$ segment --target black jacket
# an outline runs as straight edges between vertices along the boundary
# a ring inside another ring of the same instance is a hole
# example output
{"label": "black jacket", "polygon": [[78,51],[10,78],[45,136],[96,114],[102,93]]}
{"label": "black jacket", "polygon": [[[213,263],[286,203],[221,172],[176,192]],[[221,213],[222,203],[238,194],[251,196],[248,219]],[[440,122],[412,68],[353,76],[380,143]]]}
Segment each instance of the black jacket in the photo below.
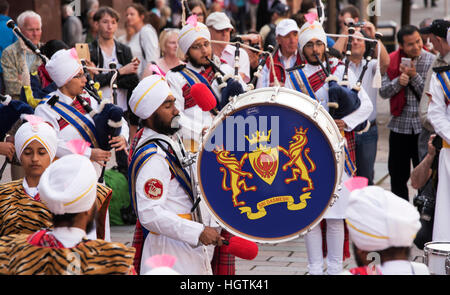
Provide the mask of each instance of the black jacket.
{"label": "black jacket", "polygon": [[[117,87],[123,89],[127,89],[127,98],[129,98],[134,88],[138,85],[139,81],[137,74],[133,74],[121,75],[119,74],[117,78]],[[126,45],[115,40],[115,45],[118,62],[124,66],[131,62],[133,57],[130,48]],[[91,61],[100,68],[107,68],[110,66],[104,64],[103,56],[99,47],[97,39],[88,45],[89,47]],[[113,72],[101,72],[94,76],[94,81],[99,82],[101,87],[109,86],[112,78],[114,74]]]}

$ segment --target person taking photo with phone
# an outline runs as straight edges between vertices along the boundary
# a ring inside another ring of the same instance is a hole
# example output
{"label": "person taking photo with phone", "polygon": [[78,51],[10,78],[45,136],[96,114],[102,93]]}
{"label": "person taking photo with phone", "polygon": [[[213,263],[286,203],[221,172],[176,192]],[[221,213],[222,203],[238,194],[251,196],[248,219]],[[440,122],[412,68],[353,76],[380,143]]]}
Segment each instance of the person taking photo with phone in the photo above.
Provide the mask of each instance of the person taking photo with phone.
{"label": "person taking photo with phone", "polygon": [[407,182],[410,177],[411,161],[414,167],[419,164],[418,149],[418,137],[422,130],[422,126],[418,110],[419,104],[422,94],[427,73],[436,57],[423,49],[423,42],[417,27],[410,25],[405,25],[397,32],[397,38],[399,45],[399,49],[390,54],[390,63],[386,73],[383,77],[380,92],[382,98],[390,100],[390,109],[392,117],[388,125],[390,130],[389,141],[389,145],[388,168],[391,179],[391,191],[395,194],[409,201],[409,196]]}

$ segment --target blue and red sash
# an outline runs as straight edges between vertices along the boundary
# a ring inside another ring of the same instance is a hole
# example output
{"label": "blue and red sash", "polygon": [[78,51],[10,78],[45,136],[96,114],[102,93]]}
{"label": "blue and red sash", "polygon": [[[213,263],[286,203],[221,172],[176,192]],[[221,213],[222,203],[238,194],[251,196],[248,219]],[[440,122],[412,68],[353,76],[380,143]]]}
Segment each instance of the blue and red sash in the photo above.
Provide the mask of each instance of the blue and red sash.
{"label": "blue and red sash", "polygon": [[[319,101],[314,93],[323,86],[325,82],[326,76],[322,69],[312,75],[308,78],[304,73],[303,69],[299,68],[288,73],[291,80],[293,87],[298,91],[309,96],[315,100]],[[344,146],[345,156],[345,166],[344,164],[345,171],[349,176],[353,176],[356,171],[356,167],[352,160],[349,150],[346,145]],[[334,73],[337,67],[337,65],[331,69],[331,72]]]}
{"label": "blue and red sash", "polygon": [[[138,215],[138,211],[136,195],[136,184],[137,176],[143,166],[150,160],[152,156],[156,154],[157,150],[157,146],[155,142],[150,142],[143,147],[136,151],[132,157],[130,162],[128,171],[129,187],[129,191],[133,208],[135,211],[137,217]],[[191,182],[189,174],[182,168],[179,166],[177,158],[169,153],[166,153],[166,160],[170,168],[171,173],[177,180],[188,195],[194,203],[194,198],[192,190]],[[145,241],[145,239],[149,232],[148,230],[142,227]]]}
{"label": "blue and red sash", "polygon": [[[99,148],[97,133],[95,125],[79,111],[74,107],[62,102],[57,101],[51,108],[57,112],[65,121],[76,129],[85,141],[89,142],[93,148]],[[42,101],[38,104],[42,104],[47,101],[48,97]]]}
{"label": "blue and red sash", "polygon": [[449,71],[445,71],[443,72],[437,72],[436,75],[439,81],[444,92],[444,93],[446,105],[450,104],[450,88],[449,90],[450,84],[450,75]]}
{"label": "blue and red sash", "polygon": [[192,107],[196,104],[190,94],[190,89],[194,84],[201,83],[205,84],[214,96],[216,99],[216,101],[219,101],[216,95],[211,86],[210,82],[214,76],[214,72],[212,71],[212,67],[210,67],[205,70],[205,76],[209,77],[206,78],[201,74],[193,70],[186,67],[184,67],[179,71],[183,76],[187,82],[189,87],[183,88],[183,95],[185,99],[185,109]]}

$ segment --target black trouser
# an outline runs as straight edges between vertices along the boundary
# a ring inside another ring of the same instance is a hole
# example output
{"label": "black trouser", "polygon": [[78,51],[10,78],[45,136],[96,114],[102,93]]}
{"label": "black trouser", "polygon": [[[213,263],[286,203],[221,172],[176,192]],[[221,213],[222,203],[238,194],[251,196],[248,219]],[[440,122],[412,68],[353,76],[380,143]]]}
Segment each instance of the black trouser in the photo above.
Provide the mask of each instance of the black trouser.
{"label": "black trouser", "polygon": [[403,198],[409,202],[409,196],[407,184],[410,177],[411,167],[411,160],[414,167],[415,167],[419,164],[418,151],[418,134],[403,134],[390,131],[389,140],[389,145],[388,168],[391,180],[391,191],[398,196]]}

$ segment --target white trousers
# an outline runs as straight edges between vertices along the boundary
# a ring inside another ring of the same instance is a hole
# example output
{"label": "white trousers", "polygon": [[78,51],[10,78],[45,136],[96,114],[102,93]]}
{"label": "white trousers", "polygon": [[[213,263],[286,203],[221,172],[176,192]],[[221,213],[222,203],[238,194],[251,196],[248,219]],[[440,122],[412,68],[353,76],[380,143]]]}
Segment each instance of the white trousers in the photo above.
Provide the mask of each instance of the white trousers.
{"label": "white trousers", "polygon": [[[344,227],[343,219],[326,219],[326,229],[327,251],[327,273],[330,275],[336,275],[342,272],[343,264]],[[311,231],[304,236],[308,258],[308,270],[311,275],[323,275],[324,261],[322,247],[322,231],[319,223],[318,225],[314,227]]]}

